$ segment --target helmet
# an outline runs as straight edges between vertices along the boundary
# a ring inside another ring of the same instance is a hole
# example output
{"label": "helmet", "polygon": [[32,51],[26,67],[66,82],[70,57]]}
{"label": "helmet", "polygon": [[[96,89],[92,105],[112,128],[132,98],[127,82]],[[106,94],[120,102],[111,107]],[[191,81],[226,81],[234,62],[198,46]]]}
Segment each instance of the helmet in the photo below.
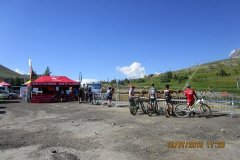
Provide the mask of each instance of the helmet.
{"label": "helmet", "polygon": [[191,85],[189,84],[186,85],[187,88],[191,88]]}
{"label": "helmet", "polygon": [[135,88],[135,86],[133,85],[128,86],[131,88]]}

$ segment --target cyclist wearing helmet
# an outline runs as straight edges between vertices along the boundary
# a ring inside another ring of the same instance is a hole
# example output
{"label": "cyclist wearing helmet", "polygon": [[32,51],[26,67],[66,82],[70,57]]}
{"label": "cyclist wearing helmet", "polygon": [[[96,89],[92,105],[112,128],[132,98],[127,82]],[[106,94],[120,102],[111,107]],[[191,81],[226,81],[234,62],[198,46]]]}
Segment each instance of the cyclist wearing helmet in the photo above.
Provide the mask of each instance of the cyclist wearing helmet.
{"label": "cyclist wearing helmet", "polygon": [[[157,97],[157,91],[155,87],[154,88],[154,83],[151,83],[151,88],[149,90],[148,94],[150,101],[151,102],[155,102],[155,101]],[[152,109],[152,108],[151,107],[151,109]]]}
{"label": "cyclist wearing helmet", "polygon": [[171,91],[169,89],[170,85],[168,83],[165,87],[167,88],[164,90],[164,94],[166,102],[166,109],[165,107],[166,114],[167,119],[169,116],[169,115],[173,115],[173,105],[171,99],[172,98],[171,95]]}

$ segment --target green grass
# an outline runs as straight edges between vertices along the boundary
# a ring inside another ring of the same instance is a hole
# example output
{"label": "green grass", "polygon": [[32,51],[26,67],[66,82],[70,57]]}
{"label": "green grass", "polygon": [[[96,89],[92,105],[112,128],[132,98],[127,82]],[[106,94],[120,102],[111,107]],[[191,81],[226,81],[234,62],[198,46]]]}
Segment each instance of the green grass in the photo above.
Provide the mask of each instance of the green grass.
{"label": "green grass", "polygon": [[[190,81],[191,86],[196,90],[201,91],[210,91],[225,92],[225,91],[236,94],[239,94],[240,92],[237,88],[236,81],[236,77],[240,77],[240,59],[227,59],[223,60],[200,65],[199,68],[195,74]],[[163,75],[164,74],[160,74],[159,76],[148,77],[144,78],[145,82],[141,83],[138,83],[133,80],[132,83],[133,84],[138,88],[149,88],[151,83],[154,83],[156,88],[159,90],[163,90],[164,89],[166,84],[170,84],[172,90],[182,90],[188,80],[188,79],[184,80],[181,82],[172,78],[170,82],[165,83],[161,83],[160,79]],[[186,75],[190,77],[196,69],[196,66],[193,67],[176,71],[171,71],[173,76],[175,74],[179,76]],[[225,76],[217,76],[217,72],[219,72],[221,68],[222,69],[229,75]],[[125,84],[126,87],[130,84]],[[240,79],[239,82],[240,84]]]}
{"label": "green grass", "polygon": [[26,76],[16,73],[18,72],[13,71],[10,69],[1,65],[0,66],[0,77],[6,79],[8,79],[12,77],[13,78],[18,77],[23,78]]}

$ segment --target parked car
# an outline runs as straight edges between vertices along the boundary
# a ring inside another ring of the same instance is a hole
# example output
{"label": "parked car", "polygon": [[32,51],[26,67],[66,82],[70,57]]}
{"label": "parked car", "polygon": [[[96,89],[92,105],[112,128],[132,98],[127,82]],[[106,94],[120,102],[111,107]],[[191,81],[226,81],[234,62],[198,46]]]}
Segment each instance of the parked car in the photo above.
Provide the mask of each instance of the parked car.
{"label": "parked car", "polygon": [[8,92],[4,90],[1,90],[0,88],[0,99],[7,99],[11,100],[12,99],[17,99],[18,97],[18,95],[16,93]]}
{"label": "parked car", "polygon": [[12,92],[17,94],[20,95],[20,87],[22,86],[12,86],[11,89]]}
{"label": "parked car", "polygon": [[9,92],[9,88],[6,86],[0,86],[0,90],[3,90]]}

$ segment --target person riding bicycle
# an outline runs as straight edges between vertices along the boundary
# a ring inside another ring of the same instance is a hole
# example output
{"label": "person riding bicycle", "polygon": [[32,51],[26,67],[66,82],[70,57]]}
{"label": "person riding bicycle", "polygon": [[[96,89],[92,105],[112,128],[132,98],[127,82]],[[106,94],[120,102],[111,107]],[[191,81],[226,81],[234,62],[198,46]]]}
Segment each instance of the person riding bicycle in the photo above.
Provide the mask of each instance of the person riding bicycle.
{"label": "person riding bicycle", "polygon": [[197,100],[198,98],[198,97],[196,93],[192,88],[191,90],[191,86],[189,83],[187,86],[187,89],[185,89],[184,94],[186,96],[187,104],[187,108],[188,106],[191,110],[192,108],[193,103],[194,105],[195,99],[194,97],[196,97]]}
{"label": "person riding bicycle", "polygon": [[166,102],[166,109],[165,107],[166,114],[167,119],[169,116],[169,115],[173,115],[173,105],[171,99],[172,98],[171,95],[171,91],[169,89],[170,85],[168,84],[167,83],[165,87],[167,88],[164,90],[164,94]]}
{"label": "person riding bicycle", "polygon": [[[154,88],[154,83],[151,83],[151,88],[149,90],[148,94],[150,102],[151,103],[155,102],[157,98],[157,91],[155,87]],[[150,109],[152,109],[151,107]]]}
{"label": "person riding bicycle", "polygon": [[135,93],[134,94],[135,90],[134,92],[135,86],[130,86],[129,91],[129,102],[131,103],[133,101]]}

